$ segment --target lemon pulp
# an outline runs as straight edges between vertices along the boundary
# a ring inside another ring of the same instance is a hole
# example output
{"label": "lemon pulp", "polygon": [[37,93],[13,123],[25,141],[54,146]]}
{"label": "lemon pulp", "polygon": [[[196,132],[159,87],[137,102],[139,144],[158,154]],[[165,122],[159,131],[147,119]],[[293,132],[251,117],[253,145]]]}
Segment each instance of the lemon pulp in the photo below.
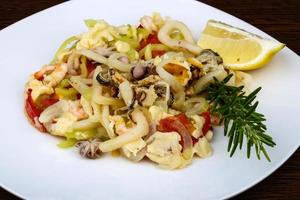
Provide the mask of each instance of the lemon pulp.
{"label": "lemon pulp", "polygon": [[269,62],[275,54],[281,50],[285,45],[279,42],[274,41],[267,39],[262,38],[256,35],[223,23],[212,20],[209,20],[197,44],[201,47],[205,49],[211,49],[215,51],[220,54],[223,59],[225,66],[231,69],[238,70],[249,70],[259,68],[263,66]]}

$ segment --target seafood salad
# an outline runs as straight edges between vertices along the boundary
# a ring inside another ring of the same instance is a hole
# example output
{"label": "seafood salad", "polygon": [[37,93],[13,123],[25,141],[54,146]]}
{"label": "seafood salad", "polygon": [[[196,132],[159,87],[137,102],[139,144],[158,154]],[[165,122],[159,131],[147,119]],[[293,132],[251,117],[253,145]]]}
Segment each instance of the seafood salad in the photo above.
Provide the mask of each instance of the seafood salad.
{"label": "seafood salad", "polygon": [[222,57],[216,52],[207,48],[201,48],[195,41],[189,28],[182,22],[168,18],[163,18],[157,12],[150,16],[145,16],[141,18],[138,25],[128,25],[114,26],[103,20],[85,20],[88,31],[79,35],[68,38],[57,51],[51,63],[44,66],[38,71],[31,75],[25,87],[25,112],[31,124],[40,131],[59,137],[62,141],[57,145],[62,148],[77,147],[80,155],[85,158],[92,159],[100,158],[102,154],[110,152],[114,155],[121,155],[134,162],[138,162],[144,159],[148,159],[163,168],[172,169],[183,168],[192,163],[193,157],[205,158],[211,156],[213,152],[211,143],[214,134],[212,126],[222,124],[222,117],[212,111],[212,102],[207,91],[208,87],[218,81],[223,81],[230,73],[230,78],[226,82],[226,87],[242,87],[243,94],[250,92],[249,84],[251,80],[251,76],[245,72],[232,70],[224,65]]}

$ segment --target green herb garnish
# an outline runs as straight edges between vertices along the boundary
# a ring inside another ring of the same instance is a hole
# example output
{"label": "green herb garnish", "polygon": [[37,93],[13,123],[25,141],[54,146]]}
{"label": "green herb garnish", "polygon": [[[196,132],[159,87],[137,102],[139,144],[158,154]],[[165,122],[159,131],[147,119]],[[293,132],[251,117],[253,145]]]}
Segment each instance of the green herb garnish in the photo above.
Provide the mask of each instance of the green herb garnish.
{"label": "green herb garnish", "polygon": [[239,87],[225,85],[230,79],[234,75],[230,74],[222,81],[220,81],[215,78],[215,82],[207,88],[208,98],[212,105],[211,112],[216,115],[220,117],[221,121],[220,123],[224,122],[224,135],[229,137],[228,149],[227,149],[231,157],[234,153],[238,145],[241,150],[242,148],[244,136],[247,140],[247,156],[249,159],[251,148],[254,146],[256,150],[256,154],[258,159],[260,159],[260,155],[262,151],[268,161],[270,161],[270,157],[266,151],[264,144],[265,145],[272,147],[276,145],[271,136],[270,136],[265,133],[267,129],[264,123],[265,119],[264,115],[255,111],[258,105],[258,101],[253,103],[258,93],[261,89],[260,87],[253,91],[251,94],[247,95],[243,91],[243,86]]}

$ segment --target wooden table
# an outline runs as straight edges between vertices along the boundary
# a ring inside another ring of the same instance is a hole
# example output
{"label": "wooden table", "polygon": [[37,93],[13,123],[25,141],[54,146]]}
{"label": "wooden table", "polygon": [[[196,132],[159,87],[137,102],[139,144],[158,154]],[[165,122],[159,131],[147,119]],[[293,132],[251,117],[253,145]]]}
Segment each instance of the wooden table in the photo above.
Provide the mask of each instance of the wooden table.
{"label": "wooden table", "polygon": [[[300,0],[225,0],[201,0],[203,2],[220,9],[248,22],[262,30],[282,42],[286,43],[289,48],[290,48],[298,54],[300,54]],[[260,183],[243,193],[234,198],[237,199],[300,199],[300,150],[298,150],[288,161],[269,177]],[[1,0],[0,11],[0,29],[1,29],[17,21],[34,13],[64,1],[60,0],[28,0],[24,1],[18,0]],[[0,199],[18,199],[18,198],[0,188]]]}

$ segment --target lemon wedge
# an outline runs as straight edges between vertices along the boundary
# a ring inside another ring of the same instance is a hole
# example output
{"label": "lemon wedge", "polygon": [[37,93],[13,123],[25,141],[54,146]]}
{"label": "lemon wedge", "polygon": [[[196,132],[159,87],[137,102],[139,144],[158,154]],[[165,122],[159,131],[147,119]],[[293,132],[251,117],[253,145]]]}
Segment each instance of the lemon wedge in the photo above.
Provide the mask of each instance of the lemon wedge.
{"label": "lemon wedge", "polygon": [[223,59],[225,66],[233,70],[249,70],[256,69],[262,67],[271,61],[272,57],[282,49],[286,45],[279,42],[263,38],[257,35],[253,34],[241,29],[228,25],[224,23],[212,20],[209,20],[197,44],[201,47],[205,49],[211,49],[217,52]]}

